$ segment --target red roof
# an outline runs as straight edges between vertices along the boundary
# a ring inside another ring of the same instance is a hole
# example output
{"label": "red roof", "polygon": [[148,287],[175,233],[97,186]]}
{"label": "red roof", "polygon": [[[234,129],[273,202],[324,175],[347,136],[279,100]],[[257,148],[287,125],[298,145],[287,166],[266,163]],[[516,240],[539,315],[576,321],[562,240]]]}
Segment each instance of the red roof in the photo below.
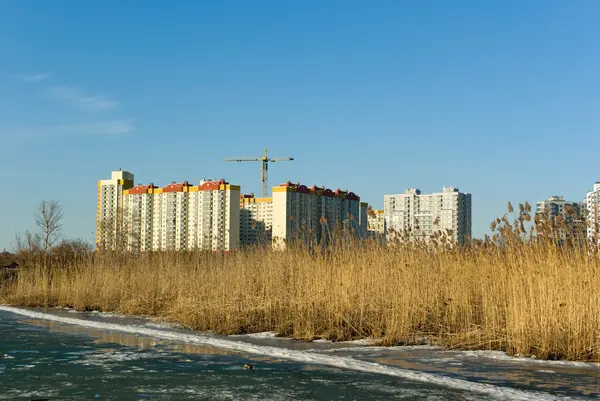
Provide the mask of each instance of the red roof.
{"label": "red roof", "polygon": [[347,195],[347,199],[349,200],[358,201],[360,200],[360,197],[354,193],[353,192],[349,192]]}
{"label": "red roof", "polygon": [[299,185],[297,188],[297,192],[301,193],[310,194],[310,190],[304,185]]}
{"label": "red roof", "polygon": [[223,179],[222,179],[218,181],[211,181],[205,182],[197,187],[199,191],[206,190],[218,190],[220,186],[220,185],[224,185],[229,184]]}
{"label": "red roof", "polygon": [[279,185],[281,187],[287,187],[296,188],[296,191],[300,193],[305,193],[309,194],[312,191],[320,191],[322,196],[333,197],[337,195],[344,195],[345,198],[351,200],[359,200],[360,198],[355,194],[346,190],[342,190],[338,189],[333,192],[331,189],[314,185],[310,188],[304,185],[298,184],[294,184],[290,181],[288,181]]}
{"label": "red roof", "polygon": [[147,194],[149,189],[153,188],[153,186],[152,184],[147,186],[142,185],[138,185],[130,189],[129,189],[128,193],[131,194]]}
{"label": "red roof", "polygon": [[323,191],[322,196],[333,197],[335,196],[334,192],[330,189],[329,190],[328,188]]}
{"label": "red roof", "polygon": [[189,187],[189,185],[188,181],[184,181],[183,183],[177,183],[173,182],[173,183],[163,187],[163,193],[178,192],[182,192],[184,188],[185,187]]}

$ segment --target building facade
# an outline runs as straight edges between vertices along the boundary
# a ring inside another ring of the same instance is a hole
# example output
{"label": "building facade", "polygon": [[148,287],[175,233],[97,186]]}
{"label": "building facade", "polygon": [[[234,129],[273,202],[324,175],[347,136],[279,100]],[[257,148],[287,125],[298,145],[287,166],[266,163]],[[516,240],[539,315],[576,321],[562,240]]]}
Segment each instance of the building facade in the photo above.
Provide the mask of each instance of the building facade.
{"label": "building facade", "polygon": [[385,235],[385,219],[384,210],[369,210],[368,217],[368,229],[370,237],[379,237]]}
{"label": "building facade", "polygon": [[568,201],[564,200],[564,197],[560,196],[552,196],[545,200],[536,203],[536,214],[552,220],[559,216],[567,217],[572,216],[579,218],[582,214],[585,204],[580,202]]}
{"label": "building facade", "polygon": [[122,229],[125,234],[126,245],[128,249],[138,249],[142,251],[149,251],[153,249],[153,238],[152,233],[153,221],[154,201],[153,197],[158,188],[155,188],[153,184],[147,186],[139,185],[124,191],[123,196],[123,222]]}
{"label": "building facade", "polygon": [[240,187],[221,180],[219,181],[201,181],[200,185],[189,188],[190,200],[187,245],[188,249],[217,250],[233,250],[238,248],[240,235]]}
{"label": "building facade", "polygon": [[360,236],[362,238],[368,238],[369,234],[368,229],[368,223],[369,219],[368,214],[369,210],[369,206],[367,202],[360,202],[359,217],[358,227]]}
{"label": "building facade", "polygon": [[468,242],[471,237],[471,194],[459,192],[457,188],[451,186],[443,188],[440,193],[422,194],[420,190],[412,188],[407,190],[402,194],[384,195],[384,224],[387,236],[389,240],[406,238],[410,240],[420,240],[429,241],[435,233],[448,233],[452,242],[462,245]]}
{"label": "building facade", "polygon": [[571,201],[567,201],[561,196],[551,196],[546,200],[537,202],[536,207],[537,234],[543,236],[548,236],[558,243],[563,243],[568,240],[575,240],[580,243],[585,241],[586,234],[584,228],[585,203]]}
{"label": "building facade", "polygon": [[343,228],[357,237],[366,233],[366,204],[361,206],[360,198],[352,192],[339,190],[334,191],[323,187],[308,187],[299,183],[294,184],[288,182],[273,188],[272,241],[274,249],[285,249],[286,245],[293,241],[299,240],[308,243],[326,243],[336,234],[336,230]]}
{"label": "building facade", "polygon": [[96,233],[96,246],[100,249],[114,249],[119,241],[121,234],[121,226],[123,214],[123,194],[125,190],[133,187],[134,181],[134,175],[127,171],[118,170],[111,172],[111,179],[98,180]]}
{"label": "building facade", "polygon": [[255,198],[253,194],[245,195],[240,196],[240,245],[262,245],[271,244],[272,240],[273,206],[273,197]]}
{"label": "building facade", "polygon": [[[152,250],[156,251],[177,250],[183,250],[187,248],[188,230],[188,212],[189,192],[191,185],[186,181],[182,183],[174,182],[162,188],[156,188],[151,195],[152,201],[152,222],[151,226],[152,238]],[[130,226],[135,227],[138,223],[134,221],[126,221]],[[126,192],[125,196],[126,198],[131,195]]]}
{"label": "building facade", "polygon": [[593,186],[592,190],[586,194],[585,204],[587,211],[587,236],[588,240],[594,242],[592,243],[600,244],[600,182],[596,182]]}
{"label": "building facade", "polygon": [[157,251],[195,249],[218,251],[227,251],[237,249],[239,242],[239,207],[240,187],[223,181],[201,181],[199,185],[192,185],[186,181],[182,183],[174,182],[164,187],[157,187],[152,184],[133,186],[133,175],[128,172],[126,178],[121,178],[120,172],[113,172],[112,179],[99,181],[98,224],[97,245],[98,249],[125,249],[133,251]]}

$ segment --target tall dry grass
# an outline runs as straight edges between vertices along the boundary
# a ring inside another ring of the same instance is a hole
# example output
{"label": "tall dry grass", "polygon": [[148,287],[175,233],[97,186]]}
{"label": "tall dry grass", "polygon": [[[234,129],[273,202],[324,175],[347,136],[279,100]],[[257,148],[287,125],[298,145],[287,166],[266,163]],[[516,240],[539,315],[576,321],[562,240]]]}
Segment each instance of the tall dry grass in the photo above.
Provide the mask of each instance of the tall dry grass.
{"label": "tall dry grass", "polygon": [[323,252],[315,252],[306,247],[298,247],[282,252],[256,248],[221,256],[199,252],[144,254],[138,257],[121,254],[91,256],[51,269],[51,280],[39,263],[23,270],[16,281],[3,284],[0,290],[0,301],[18,305],[38,306],[42,305],[71,306],[81,310],[97,310],[158,316],[198,330],[209,330],[221,333],[243,333],[268,331],[303,339],[323,338],[341,340],[371,337],[388,344],[402,344],[426,336],[441,344],[462,349],[494,349],[541,358],[600,361],[600,257],[587,247],[559,246],[552,240],[523,240],[527,234],[502,218],[495,228],[499,236],[467,247],[455,248],[410,244],[383,247],[372,241],[331,247]]}

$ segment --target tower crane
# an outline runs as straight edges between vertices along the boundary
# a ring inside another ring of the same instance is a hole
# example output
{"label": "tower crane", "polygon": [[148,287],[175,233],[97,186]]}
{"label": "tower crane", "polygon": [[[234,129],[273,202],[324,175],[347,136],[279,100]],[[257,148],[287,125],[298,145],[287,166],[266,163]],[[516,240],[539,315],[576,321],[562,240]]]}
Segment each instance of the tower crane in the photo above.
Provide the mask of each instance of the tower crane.
{"label": "tower crane", "polygon": [[295,159],[291,157],[281,157],[269,158],[267,155],[267,148],[264,148],[264,152],[262,157],[250,157],[228,158],[223,159],[223,161],[228,162],[253,162],[258,161],[262,162],[261,175],[262,189],[262,193],[263,197],[268,197],[268,164],[279,161],[292,161]]}

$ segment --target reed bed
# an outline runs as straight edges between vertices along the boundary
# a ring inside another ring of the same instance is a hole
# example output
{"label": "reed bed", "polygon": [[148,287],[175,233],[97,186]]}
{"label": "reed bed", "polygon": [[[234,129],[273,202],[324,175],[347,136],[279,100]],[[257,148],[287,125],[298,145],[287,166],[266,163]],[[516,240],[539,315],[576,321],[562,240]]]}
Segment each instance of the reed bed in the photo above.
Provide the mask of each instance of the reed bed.
{"label": "reed bed", "polygon": [[370,241],[332,245],[318,252],[306,246],[293,247],[283,252],[262,248],[254,248],[227,254],[196,252],[151,253],[135,256],[124,253],[90,255],[50,268],[37,261],[23,268],[16,280],[0,283],[0,302],[26,306],[67,306],[82,310],[114,311],[126,314],[155,316],[198,330],[232,334],[270,331],[300,339],[326,338],[334,341],[370,338],[387,345],[416,343],[424,339],[456,349],[489,349],[545,359],[600,361],[600,256],[586,246],[557,246],[555,241],[528,241],[516,226],[505,220],[495,228],[500,236],[466,247],[452,247],[410,243],[386,246]]}

